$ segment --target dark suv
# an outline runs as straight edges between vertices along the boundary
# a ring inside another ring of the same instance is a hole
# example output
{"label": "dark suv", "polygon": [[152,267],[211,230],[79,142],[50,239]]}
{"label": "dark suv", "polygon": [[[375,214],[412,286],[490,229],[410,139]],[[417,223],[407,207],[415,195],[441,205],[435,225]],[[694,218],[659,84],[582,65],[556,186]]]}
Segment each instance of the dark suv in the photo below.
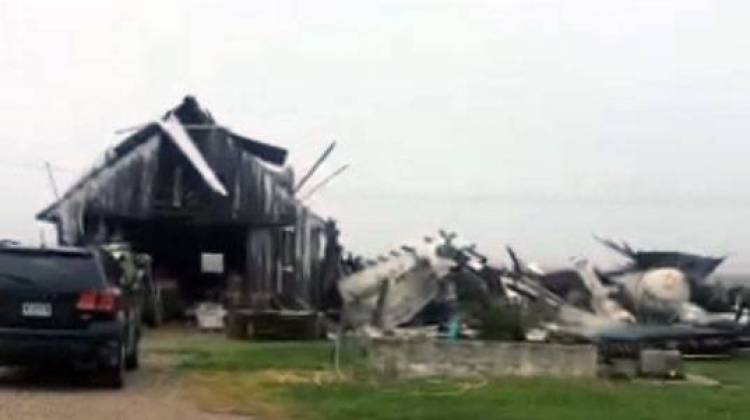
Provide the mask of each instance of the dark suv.
{"label": "dark suv", "polygon": [[133,286],[128,284],[117,261],[105,251],[70,248],[41,249],[12,246],[0,248],[0,365],[36,366],[56,364],[78,368],[98,369],[103,379],[112,387],[119,388],[123,386],[125,369],[138,368],[138,348],[140,336],[140,312]]}

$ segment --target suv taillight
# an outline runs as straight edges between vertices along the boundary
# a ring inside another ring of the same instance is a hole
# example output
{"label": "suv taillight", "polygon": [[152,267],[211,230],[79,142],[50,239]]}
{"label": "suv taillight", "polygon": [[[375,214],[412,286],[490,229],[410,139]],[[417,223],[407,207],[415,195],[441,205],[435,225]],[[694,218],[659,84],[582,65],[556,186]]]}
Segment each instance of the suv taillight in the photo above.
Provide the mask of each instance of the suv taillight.
{"label": "suv taillight", "polygon": [[119,308],[121,291],[117,288],[108,288],[108,289],[93,291],[85,291],[80,294],[76,306],[76,308],[81,311],[92,312],[115,313]]}

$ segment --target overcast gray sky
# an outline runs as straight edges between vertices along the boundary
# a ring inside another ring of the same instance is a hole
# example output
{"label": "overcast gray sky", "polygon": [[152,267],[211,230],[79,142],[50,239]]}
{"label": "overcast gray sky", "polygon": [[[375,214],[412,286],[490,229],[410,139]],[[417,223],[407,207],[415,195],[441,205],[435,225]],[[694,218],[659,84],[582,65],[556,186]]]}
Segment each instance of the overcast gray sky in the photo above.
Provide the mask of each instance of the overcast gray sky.
{"label": "overcast gray sky", "polygon": [[351,162],[351,169],[310,201],[315,210],[339,218],[347,246],[368,254],[441,227],[455,229],[490,253],[500,254],[505,243],[515,244],[521,253],[541,262],[562,263],[571,255],[588,255],[605,262],[610,255],[590,239],[592,232],[627,239],[638,247],[676,247],[713,254],[731,253],[726,271],[750,270],[750,229],[745,222],[750,210],[750,146],[744,141],[750,125],[750,2],[673,0],[547,1],[540,0],[476,1],[190,1],[58,1],[36,2],[0,0],[0,194],[0,236],[35,241],[39,232],[32,215],[53,199],[41,162],[51,160],[59,183],[66,185],[116,138],[114,130],[156,118],[190,92],[220,121],[240,133],[285,146],[298,173],[305,169],[333,138],[340,144],[320,175]]}

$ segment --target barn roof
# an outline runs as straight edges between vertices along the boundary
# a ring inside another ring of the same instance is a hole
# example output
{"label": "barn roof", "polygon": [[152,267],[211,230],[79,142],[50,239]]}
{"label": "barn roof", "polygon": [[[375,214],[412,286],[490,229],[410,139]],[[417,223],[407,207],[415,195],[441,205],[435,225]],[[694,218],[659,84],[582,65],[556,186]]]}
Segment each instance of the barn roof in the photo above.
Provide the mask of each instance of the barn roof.
{"label": "barn roof", "polygon": [[136,128],[134,132],[106,152],[104,158],[85,174],[58,199],[37,214],[37,219],[51,221],[55,219],[56,209],[77,191],[99,176],[102,171],[112,166],[154,135],[160,132],[172,141],[199,173],[209,187],[220,195],[227,195],[227,190],[207,163],[188,132],[189,130],[212,129],[221,130],[236,140],[236,144],[259,159],[272,165],[281,166],[285,164],[288,153],[285,149],[234,133],[225,127],[218,125],[209,112],[201,107],[195,97],[187,96],[180,105],[169,111],[161,119],[147,123]]}

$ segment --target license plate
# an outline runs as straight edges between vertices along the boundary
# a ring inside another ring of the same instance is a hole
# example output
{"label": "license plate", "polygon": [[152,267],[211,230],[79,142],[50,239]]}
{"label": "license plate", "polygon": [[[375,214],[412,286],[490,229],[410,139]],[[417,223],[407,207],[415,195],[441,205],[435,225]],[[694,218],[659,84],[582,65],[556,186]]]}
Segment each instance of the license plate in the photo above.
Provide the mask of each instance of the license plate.
{"label": "license plate", "polygon": [[52,314],[52,309],[51,304],[47,303],[37,303],[29,302],[22,304],[22,315],[28,317],[50,317]]}

